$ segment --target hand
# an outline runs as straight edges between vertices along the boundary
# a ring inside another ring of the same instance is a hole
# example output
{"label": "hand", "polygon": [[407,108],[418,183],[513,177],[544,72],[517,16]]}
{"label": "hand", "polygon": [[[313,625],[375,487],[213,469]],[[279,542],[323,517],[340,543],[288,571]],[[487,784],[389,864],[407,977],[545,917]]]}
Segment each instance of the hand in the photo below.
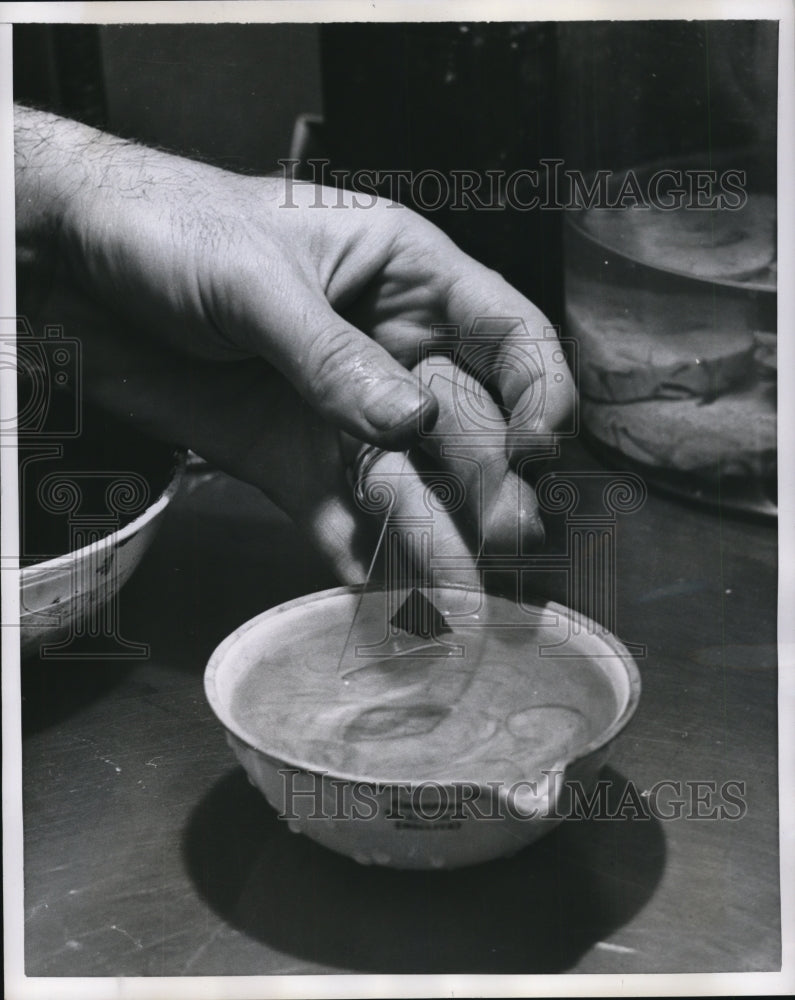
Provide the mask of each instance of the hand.
{"label": "hand", "polygon": [[[45,113],[16,109],[17,244],[34,264],[35,306],[21,304],[35,322],[59,323],[82,341],[87,391],[95,400],[164,439],[189,446],[212,463],[258,486],[300,524],[346,583],[363,579],[380,525],[357,505],[346,469],[362,441],[388,450],[367,465],[371,476],[389,473],[401,479],[395,513],[427,511],[421,495],[430,469],[441,468],[458,477],[467,495],[458,512],[438,512],[434,536],[446,553],[472,559],[484,547],[494,551],[515,544],[517,529],[530,545],[544,538],[532,488],[515,469],[536,452],[532,434],[550,436],[567,416],[573,400],[571,375],[552,358],[558,343],[544,336],[547,319],[504,280],[460,251],[441,231],[406,208],[375,198],[365,209],[359,196],[271,178],[244,177],[127,142]],[[429,340],[432,324],[453,324],[466,332],[478,317],[488,317],[499,335],[478,351],[463,338],[449,361],[428,359],[417,367],[419,343]],[[476,402],[470,413],[486,415],[493,433],[484,449],[459,439],[471,418],[456,403],[462,391]],[[539,362],[523,370],[514,363],[530,336]],[[542,398],[542,412],[527,403]]]}

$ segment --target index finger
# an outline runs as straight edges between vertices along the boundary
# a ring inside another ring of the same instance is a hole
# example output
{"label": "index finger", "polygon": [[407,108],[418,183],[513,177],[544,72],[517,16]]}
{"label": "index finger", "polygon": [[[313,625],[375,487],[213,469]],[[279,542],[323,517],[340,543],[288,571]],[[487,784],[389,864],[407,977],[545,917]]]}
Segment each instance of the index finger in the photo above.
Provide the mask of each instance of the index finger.
{"label": "index finger", "polygon": [[510,461],[514,465],[524,458],[554,453],[559,437],[573,429],[576,400],[576,390],[573,376],[555,328],[544,314],[497,273],[462,254],[458,271],[451,283],[448,294],[447,315],[452,325],[457,328],[458,352],[461,362],[474,377],[488,388],[503,407],[508,425],[506,444]]}

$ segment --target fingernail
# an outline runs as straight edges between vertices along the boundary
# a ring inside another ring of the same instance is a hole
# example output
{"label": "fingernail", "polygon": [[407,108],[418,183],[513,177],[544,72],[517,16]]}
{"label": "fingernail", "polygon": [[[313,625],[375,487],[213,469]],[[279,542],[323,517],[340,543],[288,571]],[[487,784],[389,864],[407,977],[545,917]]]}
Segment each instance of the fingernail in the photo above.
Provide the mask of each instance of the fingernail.
{"label": "fingernail", "polygon": [[378,383],[365,398],[362,407],[362,412],[371,425],[379,431],[393,431],[412,428],[418,430],[431,428],[438,414],[438,405],[435,397],[420,381],[392,378]]}

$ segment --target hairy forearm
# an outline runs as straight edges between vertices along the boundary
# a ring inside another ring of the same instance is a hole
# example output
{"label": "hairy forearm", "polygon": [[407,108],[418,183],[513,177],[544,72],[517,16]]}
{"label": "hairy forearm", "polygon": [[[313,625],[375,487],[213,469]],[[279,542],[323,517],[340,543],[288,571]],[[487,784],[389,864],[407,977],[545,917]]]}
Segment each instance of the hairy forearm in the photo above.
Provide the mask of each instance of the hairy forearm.
{"label": "hairy forearm", "polygon": [[[190,269],[196,253],[216,240],[224,222],[217,210],[223,206],[225,192],[234,189],[235,179],[216,168],[131,142],[56,115],[19,106],[15,107],[15,164],[18,295],[21,309],[35,315],[50,292],[57,272],[61,286],[78,289],[113,309],[137,312],[143,327],[192,320],[190,309],[184,309]],[[177,289],[176,302],[170,302],[171,289]]]}
{"label": "hairy forearm", "polygon": [[131,144],[82,124],[53,114],[16,105],[14,109],[14,134],[17,240],[23,244],[34,246],[38,240],[52,235],[62,224],[69,205],[82,196],[96,183],[96,159],[100,156],[106,163],[110,155]]}
{"label": "hairy forearm", "polygon": [[213,167],[132,142],[53,114],[16,105],[15,110],[15,140],[16,232],[19,245],[31,247],[64,229],[71,231],[82,228],[86,217],[99,215],[104,226],[107,219],[100,213],[111,213],[113,209],[150,201],[155,190],[166,203],[171,195],[178,196],[181,205],[200,210],[206,200],[207,187],[222,178],[228,187],[232,176]]}
{"label": "hairy forearm", "polygon": [[81,205],[95,193],[99,180],[96,173],[98,163],[108,163],[130,144],[85,125],[50,113],[15,104],[14,116],[15,191],[16,197],[16,235],[19,306],[24,310],[35,309],[36,300],[41,298],[50,282],[62,247],[64,229],[70,218],[81,212]]}

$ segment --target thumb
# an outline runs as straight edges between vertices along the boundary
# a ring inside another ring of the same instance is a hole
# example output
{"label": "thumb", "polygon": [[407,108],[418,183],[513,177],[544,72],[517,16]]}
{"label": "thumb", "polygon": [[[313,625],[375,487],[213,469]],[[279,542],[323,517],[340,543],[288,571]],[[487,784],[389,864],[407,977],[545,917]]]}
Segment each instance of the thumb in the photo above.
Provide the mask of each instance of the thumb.
{"label": "thumb", "polygon": [[439,412],[435,395],[384,349],[364,333],[338,315],[324,298],[312,296],[287,318],[271,359],[297,389],[303,398],[325,419],[359,439],[390,450],[402,450],[415,442],[422,428],[431,429]]}

